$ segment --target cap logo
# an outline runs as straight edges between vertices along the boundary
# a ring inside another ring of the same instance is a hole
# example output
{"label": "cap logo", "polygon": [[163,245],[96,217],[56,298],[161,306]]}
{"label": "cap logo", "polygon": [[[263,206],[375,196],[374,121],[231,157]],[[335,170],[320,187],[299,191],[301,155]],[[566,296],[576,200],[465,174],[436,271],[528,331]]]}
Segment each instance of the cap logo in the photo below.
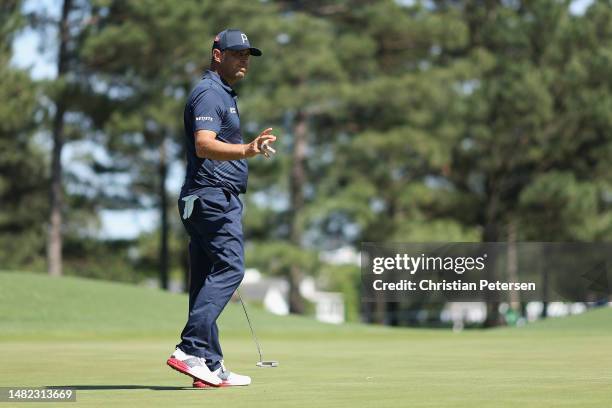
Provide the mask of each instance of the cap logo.
{"label": "cap logo", "polygon": [[244,43],[248,42],[248,38],[247,38],[246,34],[242,33],[241,32],[242,43]]}

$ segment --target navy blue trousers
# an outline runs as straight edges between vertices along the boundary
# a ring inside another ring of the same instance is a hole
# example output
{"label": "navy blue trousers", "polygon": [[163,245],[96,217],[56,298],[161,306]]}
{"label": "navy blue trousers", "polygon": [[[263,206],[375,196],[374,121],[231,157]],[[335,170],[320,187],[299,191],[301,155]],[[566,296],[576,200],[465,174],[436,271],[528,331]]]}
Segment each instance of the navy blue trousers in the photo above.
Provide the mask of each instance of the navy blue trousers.
{"label": "navy blue trousers", "polygon": [[[219,340],[219,332],[216,321],[244,277],[244,254],[242,224],[242,204],[238,197],[223,189],[216,187],[206,187],[200,191],[194,205],[192,214],[186,219],[181,218],[190,238],[189,248],[190,270],[189,309],[188,320],[181,334],[181,341],[177,346],[187,354],[205,358],[207,366],[212,370],[218,369],[223,356]],[[179,211],[182,216],[185,203],[179,198]]]}

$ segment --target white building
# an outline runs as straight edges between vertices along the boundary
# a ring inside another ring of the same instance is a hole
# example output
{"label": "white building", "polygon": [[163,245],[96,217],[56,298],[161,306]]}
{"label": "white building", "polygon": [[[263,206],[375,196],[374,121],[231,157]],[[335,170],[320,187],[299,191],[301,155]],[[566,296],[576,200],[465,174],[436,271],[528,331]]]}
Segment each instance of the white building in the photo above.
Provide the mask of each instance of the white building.
{"label": "white building", "polygon": [[[277,315],[287,315],[289,312],[289,284],[285,279],[269,277],[263,277],[258,270],[250,268],[245,271],[245,276],[240,287],[240,291],[243,298],[250,301],[261,302],[266,310]],[[343,295],[341,293],[318,291],[313,277],[308,277],[302,280],[300,287],[300,294],[307,300],[311,302],[315,305],[315,316],[317,320],[328,323],[339,324],[345,322],[345,315]]]}

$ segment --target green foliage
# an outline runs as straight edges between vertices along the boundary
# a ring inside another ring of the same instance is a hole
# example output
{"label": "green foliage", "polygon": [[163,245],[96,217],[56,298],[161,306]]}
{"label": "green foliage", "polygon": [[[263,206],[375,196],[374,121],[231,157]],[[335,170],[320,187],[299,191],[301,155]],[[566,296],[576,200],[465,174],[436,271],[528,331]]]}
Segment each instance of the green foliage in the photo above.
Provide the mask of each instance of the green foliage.
{"label": "green foliage", "polygon": [[0,65],[0,152],[0,261],[4,268],[40,268],[44,254],[44,223],[47,207],[47,177],[44,168],[45,158],[42,150],[33,137],[35,126],[34,116],[36,108],[37,88],[26,72],[9,67],[11,40],[22,25],[23,20],[19,13],[20,1],[9,1],[0,6]]}
{"label": "green foliage", "polygon": [[44,252],[44,222],[47,206],[47,176],[41,164],[45,162],[41,149],[35,143],[33,139],[34,124],[32,118],[35,107],[36,88],[25,73],[0,65],[0,98],[5,101],[0,107],[0,258],[4,267],[29,267],[39,264]]}
{"label": "green foliage", "polygon": [[[71,115],[67,128],[68,141],[85,137],[107,152],[107,162],[89,161],[97,175],[123,174],[129,181],[125,194],[96,193],[94,198],[74,194],[67,200],[71,208],[65,230],[76,238],[96,222],[90,215],[99,208],[156,208],[169,211],[171,268],[181,269],[186,239],[171,200],[161,209],[165,164],[179,163],[184,153],[181,114],[186,94],[208,64],[213,35],[226,27],[242,28],[265,55],[252,59],[248,78],[237,86],[244,137],[247,141],[265,127],[274,126],[279,154],[272,160],[252,159],[244,222],[247,241],[247,264],[274,275],[289,276],[292,266],[300,266],[303,273],[329,275],[328,286],[356,302],[351,271],[320,264],[316,252],[343,245],[356,245],[361,241],[457,241],[506,240],[509,224],[518,226],[517,239],[609,241],[612,233],[612,168],[612,7],[608,1],[594,1],[583,16],[571,15],[568,2],[549,0],[534,2],[397,2],[392,0],[332,2],[153,1],[91,0],[84,21],[71,20],[78,35],[71,45],[71,75],[43,84],[48,97],[64,96]],[[0,237],[7,265],[34,265],[42,254],[46,185],[41,148],[34,143],[36,88],[25,74],[8,67],[8,47],[0,49],[0,169]],[[111,250],[86,243],[81,248],[69,239],[70,270],[103,276],[102,261]],[[134,243],[139,255],[135,274],[149,275],[157,263],[157,231]],[[297,125],[306,127],[305,178],[298,187],[291,177]],[[3,2],[0,32],[4,47],[22,22],[17,1]],[[305,193],[302,208],[291,208],[292,188]],[[129,265],[122,248],[116,268],[124,271]],[[289,244],[291,230],[303,231],[299,243]],[[118,273],[117,278],[128,280],[134,275]],[[68,181],[80,180],[80,174],[71,174]],[[45,115],[37,125],[49,125]],[[78,265],[77,257],[91,258]]]}
{"label": "green foliage", "polygon": [[81,236],[74,236],[68,235],[64,243],[64,267],[66,275],[134,283],[142,282],[144,275],[130,258],[130,251],[132,244],[128,241],[103,241],[92,238],[88,238]]}
{"label": "green foliage", "polygon": [[349,322],[361,322],[360,300],[361,272],[359,266],[349,265],[323,265],[320,270],[320,275],[319,282],[328,290],[342,293],[345,307],[345,319]]}
{"label": "green foliage", "polygon": [[258,269],[267,274],[285,276],[289,275],[291,266],[295,265],[299,266],[304,273],[311,275],[316,274],[319,270],[319,265],[318,254],[314,251],[305,249],[291,244],[285,241],[267,241],[263,242],[254,242],[246,245],[246,260],[247,264]]}
{"label": "green foliage", "polygon": [[572,173],[564,172],[549,172],[539,177],[522,192],[520,199],[521,209],[525,219],[522,228],[525,232],[525,236],[532,239],[566,241],[596,241],[605,240],[612,231],[611,217],[610,213],[602,214],[602,208],[606,205],[600,200],[601,192],[596,183],[590,181],[578,182]]}

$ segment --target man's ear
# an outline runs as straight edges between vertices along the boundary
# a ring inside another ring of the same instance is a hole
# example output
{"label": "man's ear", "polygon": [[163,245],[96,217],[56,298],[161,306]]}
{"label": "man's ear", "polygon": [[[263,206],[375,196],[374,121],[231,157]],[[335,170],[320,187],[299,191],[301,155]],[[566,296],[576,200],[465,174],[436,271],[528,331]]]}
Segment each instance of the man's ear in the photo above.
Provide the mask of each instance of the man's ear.
{"label": "man's ear", "polygon": [[218,63],[220,63],[222,58],[222,51],[218,49],[214,48],[216,49],[213,49],[213,60]]}

